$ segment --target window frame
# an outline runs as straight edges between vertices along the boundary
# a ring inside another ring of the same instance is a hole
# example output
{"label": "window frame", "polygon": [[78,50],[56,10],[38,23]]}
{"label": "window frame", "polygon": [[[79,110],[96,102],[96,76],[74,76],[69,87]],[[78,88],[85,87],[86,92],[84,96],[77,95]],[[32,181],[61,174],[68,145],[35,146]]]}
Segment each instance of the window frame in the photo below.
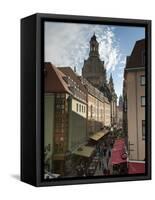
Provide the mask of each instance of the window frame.
{"label": "window frame", "polygon": [[[140,84],[141,86],[145,86],[145,81],[146,83],[145,79],[145,75],[141,75],[140,78]],[[144,83],[142,82],[142,78],[144,78]]]}

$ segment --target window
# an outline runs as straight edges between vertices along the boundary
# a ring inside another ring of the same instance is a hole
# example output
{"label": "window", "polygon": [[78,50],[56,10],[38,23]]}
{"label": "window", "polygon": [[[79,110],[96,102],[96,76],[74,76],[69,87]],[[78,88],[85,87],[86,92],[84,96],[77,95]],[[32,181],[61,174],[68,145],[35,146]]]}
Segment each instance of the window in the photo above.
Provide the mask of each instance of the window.
{"label": "window", "polygon": [[93,106],[91,104],[90,109],[91,117],[92,119],[93,113]]}
{"label": "window", "polygon": [[145,137],[145,120],[142,120],[142,138],[144,141]]}
{"label": "window", "polygon": [[141,106],[145,106],[145,96],[141,96]]}
{"label": "window", "polygon": [[76,110],[78,113],[78,102],[76,105]]}
{"label": "window", "polygon": [[79,112],[81,112],[81,103],[79,106]]}
{"label": "window", "polygon": [[140,77],[140,82],[141,86],[144,86],[145,84],[145,77],[146,76],[142,75]]}
{"label": "window", "polygon": [[82,113],[83,111],[83,104],[82,106]]}
{"label": "window", "polygon": [[100,113],[101,119],[103,117],[102,114],[102,109],[100,109]]}

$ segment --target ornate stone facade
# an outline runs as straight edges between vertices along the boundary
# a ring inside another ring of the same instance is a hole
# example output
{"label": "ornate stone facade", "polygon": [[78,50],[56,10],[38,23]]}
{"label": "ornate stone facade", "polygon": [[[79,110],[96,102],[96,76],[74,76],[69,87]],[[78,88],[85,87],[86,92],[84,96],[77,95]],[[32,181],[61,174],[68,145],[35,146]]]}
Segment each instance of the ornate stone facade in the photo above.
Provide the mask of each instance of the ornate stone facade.
{"label": "ornate stone facade", "polygon": [[109,82],[107,82],[106,71],[106,69],[104,65],[104,61],[101,61],[99,53],[99,44],[96,38],[95,34],[91,37],[90,42],[90,49],[89,56],[87,60],[84,60],[84,64],[82,70],[82,76],[86,79],[95,87],[101,91],[105,97],[107,97],[111,105],[111,125],[113,125],[117,123],[117,96],[115,92],[113,80],[112,75],[112,73],[110,77]]}
{"label": "ornate stone facade", "polygon": [[104,61],[101,61],[99,54],[99,44],[96,38],[95,34],[94,34],[91,39],[90,42],[90,49],[89,56],[87,60],[84,60],[84,65],[82,69],[82,76],[88,80],[92,85],[98,88],[98,89],[102,87],[106,81],[106,70],[104,66]]}

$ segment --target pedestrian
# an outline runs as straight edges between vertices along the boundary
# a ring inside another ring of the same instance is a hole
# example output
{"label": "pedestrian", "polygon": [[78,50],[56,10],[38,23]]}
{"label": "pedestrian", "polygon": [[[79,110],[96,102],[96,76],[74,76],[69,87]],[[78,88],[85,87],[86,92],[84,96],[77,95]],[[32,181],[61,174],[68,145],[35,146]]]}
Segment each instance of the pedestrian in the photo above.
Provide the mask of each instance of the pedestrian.
{"label": "pedestrian", "polygon": [[107,173],[107,175],[110,175],[110,170],[108,168]]}
{"label": "pedestrian", "polygon": [[106,177],[107,173],[107,170],[105,169],[104,168],[103,173]]}
{"label": "pedestrian", "polygon": [[100,158],[99,163],[99,170],[101,170],[102,164],[102,160]]}
{"label": "pedestrian", "polygon": [[102,161],[102,173],[104,170],[104,161]]}
{"label": "pedestrian", "polygon": [[110,159],[111,156],[111,150],[109,150],[108,155]]}
{"label": "pedestrian", "polygon": [[107,152],[106,148],[104,148],[103,152],[104,154],[104,158],[106,156],[106,152]]}

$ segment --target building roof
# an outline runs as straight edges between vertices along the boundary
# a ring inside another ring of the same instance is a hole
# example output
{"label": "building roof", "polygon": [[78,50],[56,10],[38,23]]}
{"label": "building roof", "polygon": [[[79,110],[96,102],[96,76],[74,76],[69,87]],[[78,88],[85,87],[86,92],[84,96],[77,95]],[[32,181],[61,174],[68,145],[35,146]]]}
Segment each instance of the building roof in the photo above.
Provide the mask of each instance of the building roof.
{"label": "building roof", "polygon": [[84,86],[81,82],[77,74],[73,71],[71,67],[58,67],[59,70],[68,77],[72,79],[76,84],[77,85],[79,86],[79,89],[85,93],[87,92],[86,88]]}
{"label": "building roof", "polygon": [[145,39],[143,39],[136,41],[136,42],[132,52],[130,56],[127,56],[126,64],[126,68],[145,67],[145,60],[144,62],[145,56]]}
{"label": "building roof", "polygon": [[79,79],[85,87],[86,88],[87,88],[88,93],[103,102],[109,103],[108,98],[105,96],[103,95],[105,94],[91,84],[87,79],[82,76],[78,76]]}
{"label": "building roof", "polygon": [[86,101],[86,95],[87,91],[85,87],[83,86],[81,82],[77,76],[70,67],[67,67],[59,68],[50,63],[45,63],[44,69],[45,77],[44,85],[45,89],[45,93],[68,93],[75,97],[77,99],[85,103]]}
{"label": "building roof", "polygon": [[45,79],[44,83],[45,91],[46,93],[63,92],[71,93],[71,91],[69,89],[67,84],[64,80],[64,78],[66,75],[64,74],[59,70],[52,64],[48,62],[49,63],[45,63],[44,67]]}

